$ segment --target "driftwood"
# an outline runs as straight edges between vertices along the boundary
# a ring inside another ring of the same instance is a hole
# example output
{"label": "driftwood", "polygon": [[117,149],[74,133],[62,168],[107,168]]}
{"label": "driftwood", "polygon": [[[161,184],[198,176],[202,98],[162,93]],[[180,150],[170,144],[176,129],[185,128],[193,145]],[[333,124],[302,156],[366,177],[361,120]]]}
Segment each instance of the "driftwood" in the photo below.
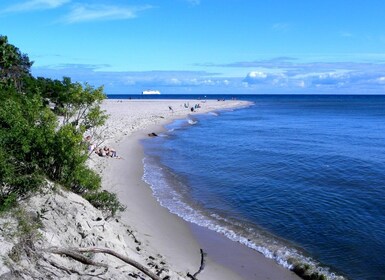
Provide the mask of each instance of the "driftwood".
{"label": "driftwood", "polygon": [[[82,273],[74,269],[69,269],[57,263],[52,260],[48,259],[41,254],[42,259],[54,267],[65,272],[70,275],[72,274],[76,274],[80,276],[86,276],[96,278],[105,279],[101,277],[99,276],[102,275],[108,270],[106,270],[98,274],[94,274]],[[60,277],[54,273],[51,271],[49,271],[53,274],[58,278]],[[48,268],[46,267],[45,267],[46,269]]]}
{"label": "driftwood", "polygon": [[56,254],[65,255],[74,259],[84,264],[108,268],[108,265],[106,264],[95,262],[89,258],[86,257],[81,254],[80,254],[78,249],[68,249],[56,248],[53,248],[49,249],[49,252]]}
{"label": "driftwood", "polygon": [[128,232],[130,236],[133,236],[131,237],[135,240],[133,241],[139,245],[141,245],[141,242],[137,240],[137,239],[134,234],[132,230],[131,232],[128,228],[127,231]]}
{"label": "driftwood", "polygon": [[109,267],[105,264],[95,262],[88,258],[82,255],[81,253],[102,253],[111,255],[136,268],[154,280],[161,280],[161,278],[155,274],[150,270],[146,267],[139,263],[108,248],[102,248],[93,247],[89,248],[79,248],[63,249],[55,248],[48,250],[51,252],[57,254],[65,255],[74,259],[84,264],[92,265],[96,266]]}
{"label": "driftwood", "polygon": [[206,253],[201,249],[200,248],[201,258],[201,263],[198,271],[192,275],[193,274],[187,273],[187,276],[193,280],[197,280],[197,278],[196,278],[199,273],[202,272],[205,266],[205,259]]}

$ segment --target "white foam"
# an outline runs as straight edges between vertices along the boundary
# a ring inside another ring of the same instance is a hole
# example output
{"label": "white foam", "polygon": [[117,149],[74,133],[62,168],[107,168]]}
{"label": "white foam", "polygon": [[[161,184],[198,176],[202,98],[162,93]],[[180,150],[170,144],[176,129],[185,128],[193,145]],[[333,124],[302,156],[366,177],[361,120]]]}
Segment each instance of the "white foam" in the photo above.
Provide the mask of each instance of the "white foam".
{"label": "white foam", "polygon": [[[330,273],[328,268],[320,267],[316,261],[303,255],[294,248],[290,248],[278,240],[271,236],[266,236],[252,228],[245,228],[244,225],[232,222],[218,214],[212,214],[208,215],[202,211],[194,208],[184,201],[184,197],[169,185],[166,178],[166,170],[154,163],[153,164],[149,158],[143,159],[144,167],[144,171],[143,180],[150,185],[154,195],[159,203],[173,213],[187,221],[209,229],[224,235],[231,240],[238,242],[261,253],[266,257],[274,260],[280,265],[288,269],[292,269],[293,265],[290,260],[294,259],[301,263],[306,263],[315,268],[318,272],[322,272],[328,279],[335,280],[341,280],[345,278]],[[245,234],[251,238],[247,238],[240,233],[235,232],[232,228],[243,228]]]}
{"label": "white foam", "polygon": [[188,119],[188,122],[190,125],[194,125],[198,123],[198,121],[190,119]]}

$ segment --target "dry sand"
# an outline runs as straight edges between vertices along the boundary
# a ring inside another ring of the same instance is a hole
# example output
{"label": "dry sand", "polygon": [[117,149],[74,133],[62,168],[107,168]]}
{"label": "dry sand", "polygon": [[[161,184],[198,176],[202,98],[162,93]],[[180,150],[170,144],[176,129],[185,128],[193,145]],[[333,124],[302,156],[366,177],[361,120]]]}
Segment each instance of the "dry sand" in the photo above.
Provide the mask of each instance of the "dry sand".
{"label": "dry sand", "polygon": [[[191,225],[175,215],[171,214],[166,208],[161,207],[152,194],[150,187],[142,180],[143,172],[143,152],[139,140],[148,137],[148,133],[161,131],[163,125],[170,122],[174,119],[183,118],[190,114],[198,114],[210,111],[221,110],[251,105],[247,102],[235,101],[228,101],[168,100],[106,100],[102,105],[110,117],[102,133],[107,140],[100,145],[105,145],[115,148],[122,159],[105,158],[92,154],[90,164],[102,174],[103,187],[118,194],[120,201],[128,207],[121,215],[121,220],[134,229],[138,237],[150,251],[163,256],[167,261],[173,271],[178,271],[180,276],[196,272],[200,265],[200,247],[208,253],[207,262],[204,270],[199,275],[199,279],[299,279],[297,276],[262,255],[206,229]],[[199,103],[201,107],[195,112],[191,113],[190,108]],[[188,109],[183,105],[188,104]]]}

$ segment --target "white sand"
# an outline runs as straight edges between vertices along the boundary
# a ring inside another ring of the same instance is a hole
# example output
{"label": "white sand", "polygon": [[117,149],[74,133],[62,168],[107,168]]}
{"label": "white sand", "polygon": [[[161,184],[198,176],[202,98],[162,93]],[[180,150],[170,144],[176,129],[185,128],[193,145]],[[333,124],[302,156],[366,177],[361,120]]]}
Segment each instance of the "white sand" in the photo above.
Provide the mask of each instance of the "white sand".
{"label": "white sand", "polygon": [[[211,111],[244,106],[249,106],[248,102],[234,101],[217,101],[157,100],[106,100],[102,105],[110,117],[102,133],[108,138],[100,145],[114,147],[123,159],[116,159],[100,157],[95,154],[91,156],[91,165],[102,174],[103,187],[118,194],[120,201],[128,207],[121,215],[121,219],[132,228],[134,228],[138,239],[142,241],[147,250],[164,257],[172,270],[176,272],[185,279],[187,272],[193,273],[198,270],[200,263],[200,255],[199,250],[205,242],[198,242],[189,225],[177,216],[172,214],[165,208],[161,207],[152,194],[150,187],[142,180],[143,172],[143,152],[138,140],[148,137],[148,133],[161,131],[163,125],[177,118],[185,118],[188,114],[197,114]],[[207,257],[206,267],[200,275],[198,279],[298,279],[294,274],[281,268],[271,260],[267,260],[260,254],[253,252],[252,255],[239,253],[249,249],[238,244],[226,245],[219,243],[229,249],[225,254],[229,255],[236,254],[233,258],[235,263],[239,263],[235,267],[227,264],[225,260],[217,256],[215,258]],[[259,264],[256,269],[251,267],[242,271],[244,262],[249,263],[254,261]],[[201,107],[197,112],[191,113],[190,107],[199,103]],[[209,233],[210,237],[205,238],[207,243],[217,233]],[[214,246],[207,246],[208,250],[212,251]],[[184,107],[184,103],[189,103],[189,108]],[[201,234],[197,234],[202,238],[206,233]],[[236,251],[232,246],[237,246]],[[168,109],[170,105],[173,110]]]}

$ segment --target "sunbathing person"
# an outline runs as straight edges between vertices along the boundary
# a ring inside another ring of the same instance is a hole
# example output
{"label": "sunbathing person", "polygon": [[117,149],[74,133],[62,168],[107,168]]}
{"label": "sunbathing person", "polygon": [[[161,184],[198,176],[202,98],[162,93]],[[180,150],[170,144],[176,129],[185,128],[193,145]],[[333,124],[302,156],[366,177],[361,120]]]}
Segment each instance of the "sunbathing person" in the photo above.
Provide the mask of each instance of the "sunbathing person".
{"label": "sunbathing person", "polygon": [[96,150],[95,148],[95,153],[100,156],[103,157],[107,156],[106,155],[106,154],[105,150],[101,148],[97,148]]}
{"label": "sunbathing person", "polygon": [[103,149],[107,157],[108,156],[113,157],[117,157],[117,154],[115,149],[105,146]]}

